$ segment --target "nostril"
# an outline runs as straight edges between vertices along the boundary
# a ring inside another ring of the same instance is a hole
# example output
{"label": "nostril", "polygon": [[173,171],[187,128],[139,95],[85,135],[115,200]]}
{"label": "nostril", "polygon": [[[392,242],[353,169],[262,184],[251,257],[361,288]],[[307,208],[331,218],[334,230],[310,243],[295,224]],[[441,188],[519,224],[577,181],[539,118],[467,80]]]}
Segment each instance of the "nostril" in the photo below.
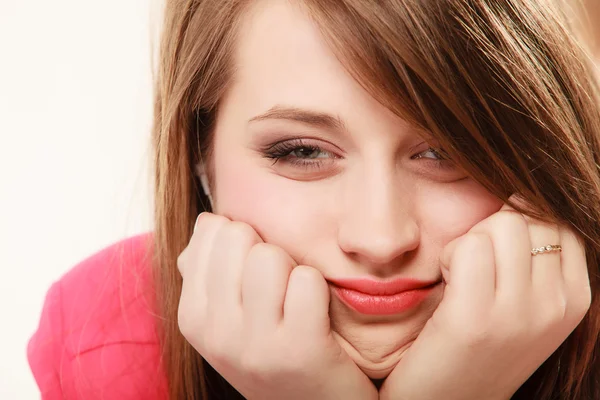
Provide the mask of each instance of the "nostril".
{"label": "nostril", "polygon": [[351,216],[344,219],[344,223],[339,227],[338,236],[338,244],[341,250],[353,258],[365,263],[381,266],[396,264],[399,258],[406,258],[419,247],[420,239],[420,232],[416,221],[408,216],[401,219],[397,218],[386,218],[382,215],[370,218],[364,214]]}
{"label": "nostril", "polygon": [[384,265],[395,264],[399,258],[404,258],[409,257],[408,253],[412,253],[418,248],[419,242],[411,238],[405,238],[391,239],[390,237],[382,238],[378,240],[373,240],[373,237],[352,243],[348,243],[344,246],[341,246],[343,251],[355,258],[369,264]]}

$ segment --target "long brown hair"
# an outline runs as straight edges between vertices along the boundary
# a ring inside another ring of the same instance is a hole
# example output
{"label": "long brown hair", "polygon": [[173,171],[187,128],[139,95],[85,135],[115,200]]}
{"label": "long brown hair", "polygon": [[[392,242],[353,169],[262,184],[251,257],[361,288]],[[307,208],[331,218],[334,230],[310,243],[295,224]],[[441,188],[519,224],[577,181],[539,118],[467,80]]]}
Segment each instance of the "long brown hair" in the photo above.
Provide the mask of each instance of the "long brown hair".
{"label": "long brown hair", "polygon": [[[531,212],[514,207],[537,218],[559,222],[575,229],[584,238],[592,290],[592,307],[582,322],[561,346],[515,394],[514,399],[600,400],[600,352],[598,344],[600,325],[599,269],[600,253],[600,121],[598,88],[589,62],[573,35],[562,9],[552,0],[434,0],[422,1],[306,0],[299,2],[319,26],[325,39],[351,74],[378,101],[399,116],[432,133],[449,155],[494,195],[506,202],[511,193],[518,193],[536,208]],[[185,340],[177,327],[177,310],[181,284],[175,261],[189,240],[196,214],[207,209],[208,202],[193,171],[200,158],[210,160],[211,133],[217,109],[234,73],[233,53],[240,20],[253,2],[249,0],[167,0],[156,80],[153,137],[155,161],[155,281],[158,295],[165,369],[172,399],[198,399],[235,398],[236,393]]]}

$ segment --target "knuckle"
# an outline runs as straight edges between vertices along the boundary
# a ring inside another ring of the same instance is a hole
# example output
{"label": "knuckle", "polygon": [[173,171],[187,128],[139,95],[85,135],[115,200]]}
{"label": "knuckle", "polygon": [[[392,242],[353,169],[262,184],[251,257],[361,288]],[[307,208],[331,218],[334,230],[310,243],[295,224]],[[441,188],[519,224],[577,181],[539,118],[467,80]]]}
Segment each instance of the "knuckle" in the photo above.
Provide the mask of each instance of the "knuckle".
{"label": "knuckle", "polygon": [[231,364],[233,359],[234,346],[229,340],[230,334],[220,327],[218,323],[213,323],[205,329],[203,340],[205,350],[203,356],[221,365]]}
{"label": "knuckle", "polygon": [[562,321],[564,320],[567,315],[568,309],[568,303],[566,298],[562,296],[559,296],[554,307],[553,320],[557,322]]}
{"label": "knuckle", "polygon": [[585,287],[581,292],[580,294],[581,298],[581,308],[584,312],[585,313],[591,308],[592,302],[592,293],[590,284],[588,283]]}
{"label": "knuckle", "polygon": [[516,227],[523,229],[528,229],[528,224],[526,219],[524,215],[516,211],[503,211],[498,215],[499,221],[499,226],[504,228],[508,230],[514,229]]}
{"label": "knuckle", "polygon": [[295,279],[300,279],[306,281],[319,281],[323,279],[322,274],[316,269],[312,267],[304,265],[299,265],[294,268],[291,273],[290,280]]}
{"label": "knuckle", "polygon": [[206,340],[207,356],[213,361],[221,365],[225,365],[231,363],[231,357],[229,352],[228,347],[224,341],[216,339],[213,336],[212,340]]}
{"label": "knuckle", "polygon": [[253,351],[247,351],[240,357],[240,365],[242,370],[247,374],[254,379],[268,379],[273,373],[277,369],[270,357],[265,357],[266,353],[258,354]]}
{"label": "knuckle", "polygon": [[195,229],[196,231],[201,230],[212,220],[214,216],[210,213],[206,212],[201,212],[197,217],[195,223]]}
{"label": "knuckle", "polygon": [[505,224],[509,226],[521,224],[522,225],[527,225],[526,217],[521,213],[515,210],[505,210],[498,213],[497,216],[500,222],[499,223]]}
{"label": "knuckle", "polygon": [[506,231],[510,231],[516,228],[522,229],[528,229],[528,225],[526,220],[524,216],[520,213],[516,211],[512,210],[504,210],[497,213],[491,216],[491,222],[492,226],[499,230]]}
{"label": "knuckle", "polygon": [[544,332],[555,328],[556,327],[564,324],[567,318],[570,305],[568,300],[562,293],[555,293],[550,298],[546,298],[538,304],[536,313],[534,319],[534,330]]}
{"label": "knuckle", "polygon": [[223,230],[225,230],[224,234],[227,238],[227,239],[248,244],[251,245],[258,242],[259,240],[258,236],[255,230],[249,225],[245,223],[237,221],[233,221],[226,225],[228,226]]}
{"label": "knuckle", "polygon": [[577,292],[581,301],[581,305],[587,309],[585,310],[589,309],[592,303],[592,294],[591,283],[589,278],[586,274],[586,277],[581,287]]}
{"label": "knuckle", "polygon": [[567,313],[567,309],[565,304],[556,303],[555,305],[546,310],[542,314],[542,325],[545,327],[552,327],[561,324],[565,319]]}
{"label": "knuckle", "polygon": [[574,298],[570,300],[569,305],[571,309],[574,316],[580,321],[587,313],[590,309],[592,304],[592,293],[591,288],[589,282],[579,290]]}
{"label": "knuckle", "polygon": [[253,245],[248,255],[248,260],[253,262],[256,261],[266,262],[278,264],[288,264],[292,261],[291,258],[284,250],[277,246],[270,244],[261,242]]}
{"label": "knuckle", "polygon": [[486,234],[482,232],[472,232],[465,235],[461,240],[456,250],[457,255],[470,255],[474,253],[479,252],[492,246],[492,241],[490,237]]}
{"label": "knuckle", "polygon": [[197,319],[191,317],[191,313],[187,312],[185,304],[181,303],[178,309],[177,319],[178,323],[178,327],[182,335],[191,343],[193,339],[199,330],[198,321]]}
{"label": "knuckle", "polygon": [[177,267],[181,275],[183,275],[184,270],[186,262],[187,257],[186,256],[186,252],[184,249],[178,256],[176,261],[177,265]]}
{"label": "knuckle", "polygon": [[211,218],[212,214],[207,212],[203,212],[199,214],[197,218],[197,223],[200,224],[207,220]]}

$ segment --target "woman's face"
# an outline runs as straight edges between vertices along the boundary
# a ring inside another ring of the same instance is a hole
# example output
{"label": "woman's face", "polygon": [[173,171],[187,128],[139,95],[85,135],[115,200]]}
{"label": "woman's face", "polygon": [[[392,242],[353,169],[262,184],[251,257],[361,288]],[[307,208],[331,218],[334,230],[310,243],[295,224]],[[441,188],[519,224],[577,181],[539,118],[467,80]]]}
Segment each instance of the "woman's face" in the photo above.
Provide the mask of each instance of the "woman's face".
{"label": "woman's face", "polygon": [[[266,242],[280,246],[299,263],[317,268],[326,279],[361,278],[384,281],[403,277],[436,282],[442,278],[437,258],[445,244],[468,231],[472,226],[500,208],[502,203],[451,163],[441,159],[415,128],[397,117],[372,98],[345,70],[324,42],[317,29],[301,10],[283,2],[261,2],[244,21],[237,46],[235,79],[219,111],[214,140],[214,212],[252,225]],[[353,310],[332,291],[330,310],[332,327],[346,350],[359,366],[372,378],[383,377],[392,369],[415,338],[441,299],[443,285],[437,285],[425,301],[405,312],[389,315],[370,315]]]}

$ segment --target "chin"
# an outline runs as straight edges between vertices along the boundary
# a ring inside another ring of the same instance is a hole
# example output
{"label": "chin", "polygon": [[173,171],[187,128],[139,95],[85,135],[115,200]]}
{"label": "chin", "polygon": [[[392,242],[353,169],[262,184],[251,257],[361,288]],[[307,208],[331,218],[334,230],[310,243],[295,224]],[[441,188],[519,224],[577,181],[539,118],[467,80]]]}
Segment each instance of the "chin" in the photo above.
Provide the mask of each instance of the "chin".
{"label": "chin", "polygon": [[394,316],[376,321],[363,321],[336,301],[332,300],[331,318],[334,335],[341,346],[360,369],[372,380],[381,380],[386,378],[394,369],[417,338],[438,305],[439,301],[438,297],[433,297],[407,315]]}
{"label": "chin", "polygon": [[383,338],[377,338],[378,334],[384,333],[380,329],[365,329],[367,332],[361,332],[363,337],[370,337],[370,340],[359,340],[356,336],[349,341],[336,334],[336,337],[341,346],[352,360],[370,379],[377,380],[385,379],[393,370],[400,361],[405,353],[415,340],[416,335],[401,341],[390,341],[389,338],[394,336],[388,334],[384,336],[387,340],[382,340]]}
{"label": "chin", "polygon": [[346,320],[345,323],[337,324],[338,331],[333,333],[338,342],[355,364],[372,380],[381,380],[386,378],[395,368],[415,341],[422,329],[425,322],[428,318],[428,313],[419,313],[415,318],[400,322],[386,324],[368,325],[357,324]]}
{"label": "chin", "polygon": [[[364,354],[355,353],[350,356],[357,365],[370,379],[379,380],[387,378],[387,377],[401,360],[405,352],[410,346],[412,344],[412,340],[409,344],[397,349],[391,353],[375,358],[366,358]],[[369,356],[373,356],[370,353]]]}
{"label": "chin", "polygon": [[397,362],[392,365],[385,367],[378,367],[374,368],[373,366],[363,366],[359,365],[359,367],[368,378],[375,380],[382,380],[386,378],[393,370],[397,364]]}

